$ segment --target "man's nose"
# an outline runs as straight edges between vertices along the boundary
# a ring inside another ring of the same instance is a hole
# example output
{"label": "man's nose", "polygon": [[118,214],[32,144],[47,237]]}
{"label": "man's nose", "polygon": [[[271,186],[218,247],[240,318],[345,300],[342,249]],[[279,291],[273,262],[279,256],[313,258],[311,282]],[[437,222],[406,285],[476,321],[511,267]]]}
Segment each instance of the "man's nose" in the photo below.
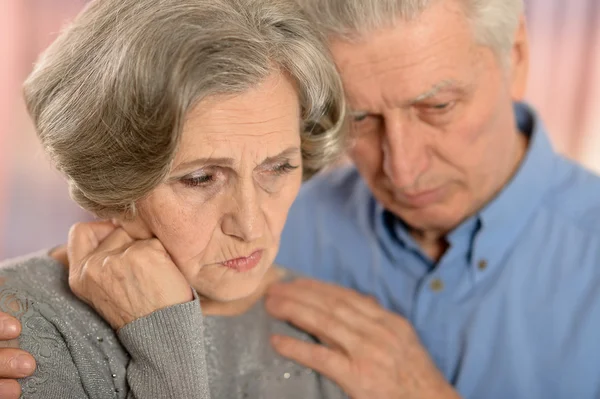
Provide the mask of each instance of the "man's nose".
{"label": "man's nose", "polygon": [[427,170],[430,160],[430,155],[428,151],[427,141],[424,136],[423,132],[418,131],[418,127],[414,126],[409,122],[402,123],[398,120],[393,120],[389,123],[386,123],[386,130],[382,141],[383,161],[383,171],[396,188],[405,188],[414,186],[419,178]]}

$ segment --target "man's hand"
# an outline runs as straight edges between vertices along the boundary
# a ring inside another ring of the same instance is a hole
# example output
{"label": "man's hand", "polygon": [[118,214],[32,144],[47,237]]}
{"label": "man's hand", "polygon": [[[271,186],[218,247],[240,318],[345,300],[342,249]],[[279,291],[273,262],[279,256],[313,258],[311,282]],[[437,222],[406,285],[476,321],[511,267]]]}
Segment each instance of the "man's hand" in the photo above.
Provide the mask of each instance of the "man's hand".
{"label": "man's hand", "polygon": [[335,382],[353,399],[434,399],[455,399],[460,397],[445,380],[421,344],[417,335],[408,321],[381,308],[373,299],[344,288],[311,280],[302,279],[290,283],[273,285],[269,290],[266,303],[267,310],[274,317],[289,322],[318,338],[324,345],[313,344],[282,336],[273,336],[273,345],[279,353],[326,376]]}
{"label": "man's hand", "polygon": [[20,384],[15,379],[22,378],[32,375],[35,370],[36,364],[32,356],[26,352],[18,349],[18,337],[21,331],[21,326],[19,321],[7,314],[0,312],[0,399],[19,399],[21,392]]}

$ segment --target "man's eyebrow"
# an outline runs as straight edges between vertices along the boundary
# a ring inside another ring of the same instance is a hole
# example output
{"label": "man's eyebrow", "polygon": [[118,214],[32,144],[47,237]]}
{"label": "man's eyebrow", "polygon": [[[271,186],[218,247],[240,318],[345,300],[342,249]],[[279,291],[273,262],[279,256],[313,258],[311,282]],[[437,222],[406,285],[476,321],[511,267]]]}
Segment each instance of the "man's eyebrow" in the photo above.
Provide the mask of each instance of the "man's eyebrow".
{"label": "man's eyebrow", "polygon": [[449,80],[445,80],[436,84],[432,88],[409,101],[409,104],[415,104],[430,98],[438,94],[442,90],[454,86],[460,86],[457,81]]}
{"label": "man's eyebrow", "polygon": [[[408,101],[407,104],[409,105],[413,105],[430,98],[436,95],[441,91],[447,88],[452,87],[463,88],[463,85],[456,81],[452,80],[445,80],[438,83],[433,86],[427,91]],[[361,109],[355,110],[351,109],[348,111],[348,115],[353,118],[368,116],[372,113]]]}

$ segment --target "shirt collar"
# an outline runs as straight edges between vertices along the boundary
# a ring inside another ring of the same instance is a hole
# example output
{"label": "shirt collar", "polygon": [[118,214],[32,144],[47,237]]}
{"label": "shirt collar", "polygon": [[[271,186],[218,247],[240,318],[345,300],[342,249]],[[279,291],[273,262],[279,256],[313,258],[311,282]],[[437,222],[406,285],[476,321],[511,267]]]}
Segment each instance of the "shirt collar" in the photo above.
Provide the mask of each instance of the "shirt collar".
{"label": "shirt collar", "polygon": [[[452,248],[452,258],[458,251],[466,256],[470,264],[479,264],[484,258],[487,265],[491,266],[499,260],[512,245],[517,236],[537,207],[550,185],[557,156],[553,149],[543,124],[536,112],[529,106],[523,103],[515,103],[514,108],[516,122],[520,132],[530,138],[527,152],[516,173],[500,193],[475,215],[466,220],[447,236]],[[377,211],[385,227],[401,245],[408,249],[421,253],[417,244],[408,232],[404,223],[378,204]]]}
{"label": "shirt collar", "polygon": [[[484,227],[502,224],[509,224],[516,222],[515,218],[521,219],[531,214],[544,195],[552,180],[554,164],[557,156],[552,147],[543,124],[533,109],[524,104],[515,104],[515,114],[519,130],[530,138],[529,148],[518,170],[515,175],[498,195],[484,207],[480,213]],[[514,212],[517,208],[521,212]]]}
{"label": "shirt collar", "polygon": [[557,164],[558,154],[554,151],[544,126],[536,112],[526,104],[520,103],[515,105],[515,114],[518,127],[521,132],[529,136],[529,145],[528,150],[517,172],[501,192],[480,211],[481,229],[477,236],[474,250],[474,263],[484,261],[491,267],[500,263],[502,258],[513,245],[519,234],[531,218],[551,186]]}

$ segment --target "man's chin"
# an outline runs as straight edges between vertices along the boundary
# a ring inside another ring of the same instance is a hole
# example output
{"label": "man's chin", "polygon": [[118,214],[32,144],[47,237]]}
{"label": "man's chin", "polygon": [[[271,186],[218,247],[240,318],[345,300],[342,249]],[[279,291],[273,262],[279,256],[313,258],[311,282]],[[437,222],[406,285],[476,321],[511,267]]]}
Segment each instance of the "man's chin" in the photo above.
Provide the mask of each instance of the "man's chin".
{"label": "man's chin", "polygon": [[403,221],[402,222],[414,230],[427,232],[428,231],[446,234],[454,229],[461,224],[464,219],[460,217],[463,213],[442,204],[432,206],[424,208],[410,208],[399,206],[396,202],[385,208]]}

